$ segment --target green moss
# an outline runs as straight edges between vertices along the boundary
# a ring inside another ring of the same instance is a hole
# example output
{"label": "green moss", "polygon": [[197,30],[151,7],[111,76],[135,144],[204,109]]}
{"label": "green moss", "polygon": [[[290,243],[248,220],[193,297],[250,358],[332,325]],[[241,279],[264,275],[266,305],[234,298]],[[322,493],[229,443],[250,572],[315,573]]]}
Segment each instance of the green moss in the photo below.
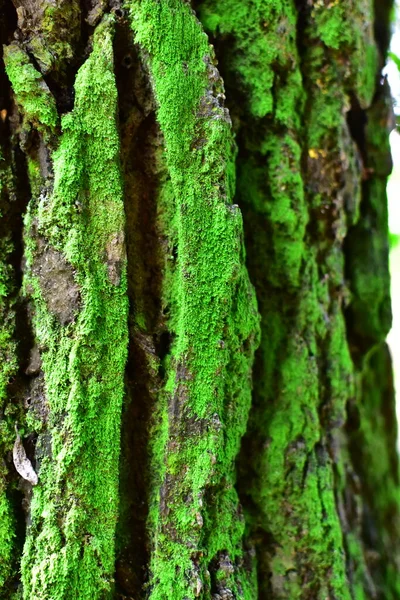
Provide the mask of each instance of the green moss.
{"label": "green moss", "polygon": [[350,306],[352,330],[370,346],[384,340],[390,329],[392,321],[390,295],[388,211],[386,192],[387,178],[391,170],[391,159],[388,132],[381,124],[386,122],[391,111],[388,87],[382,86],[373,106],[367,113],[368,121],[365,132],[366,139],[368,178],[364,183],[364,195],[361,207],[361,217],[352,231],[348,241],[348,253],[347,266],[352,298]]}
{"label": "green moss", "polygon": [[[226,49],[229,57],[226,61],[237,75],[236,85],[247,93],[245,100],[249,107],[250,112],[258,119],[274,112],[274,84],[276,77],[273,66],[283,66],[291,60],[291,45],[287,43],[287,38],[294,40],[296,24],[296,15],[294,11],[286,8],[280,0],[259,0],[252,2],[251,9],[246,1],[238,4],[236,0],[222,0],[218,2],[211,0],[200,3],[199,14],[202,22],[207,31],[214,36],[220,36],[229,40],[230,36],[234,35],[236,51],[232,52],[228,44]],[[290,117],[297,119],[293,110],[287,113]],[[294,95],[287,94],[289,104]]]}
{"label": "green moss", "polygon": [[15,354],[14,325],[14,315],[10,305],[10,296],[13,290],[13,270],[10,261],[10,256],[13,250],[13,245],[9,235],[5,235],[0,241],[0,255],[2,259],[0,263],[0,310],[2,314],[2,320],[3,326],[0,332],[0,355],[1,359],[0,376],[0,399],[5,400],[7,396],[7,387],[11,377],[15,373],[17,366],[17,360]]}
{"label": "green moss", "polygon": [[13,561],[14,543],[15,532],[14,531],[14,522],[10,505],[3,488],[0,492],[0,583],[1,589],[5,589],[11,570],[11,566]]}
{"label": "green moss", "polygon": [[[113,586],[114,558],[114,538],[118,507],[118,472],[120,423],[128,340],[127,321],[126,270],[123,241],[124,221],[122,189],[119,162],[119,144],[116,119],[117,97],[113,68],[112,25],[108,19],[95,30],[92,53],[78,72],[75,85],[75,108],[62,119],[62,134],[58,150],[54,154],[54,189],[49,197],[41,196],[39,206],[34,198],[31,202],[26,220],[27,271],[25,289],[33,299],[35,308],[34,324],[41,353],[49,410],[47,434],[38,440],[37,455],[40,460],[39,484],[34,491],[31,507],[32,522],[29,528],[22,563],[24,598],[31,600],[59,600],[74,597],[85,599],[111,597]],[[54,260],[62,260],[63,275],[70,268],[80,292],[80,298],[71,317],[63,323],[54,311],[38,267],[49,250]],[[46,450],[50,436],[51,450]]]}
{"label": "green moss", "polygon": [[43,178],[40,171],[40,166],[39,161],[29,156],[27,158],[27,164],[29,181],[31,193],[33,197],[37,198],[40,194],[41,188],[43,184]]}
{"label": "green moss", "polygon": [[[259,597],[363,600],[368,596],[367,563],[360,522],[350,530],[343,504],[356,458],[373,466],[374,474],[364,477],[373,495],[373,512],[389,520],[398,503],[396,460],[384,445],[388,418],[382,411],[382,357],[373,351],[358,384],[361,425],[353,440],[352,460],[341,437],[347,406],[355,399],[355,369],[351,359],[343,311],[349,299],[344,277],[351,277],[353,324],[376,343],[384,337],[388,324],[388,279],[385,275],[387,219],[384,192],[387,165],[381,151],[387,139],[377,115],[368,114],[367,149],[375,175],[364,185],[369,199],[359,210],[360,178],[356,148],[345,119],[352,102],[366,108],[375,92],[377,55],[372,29],[371,0],[308,3],[300,17],[294,1],[266,0],[207,0],[197,3],[199,17],[221,55],[234,129],[241,147],[237,156],[213,49],[188,4],[177,0],[128,0],[132,28],[154,88],[169,175],[157,203],[168,250],[163,287],[163,306],[172,346],[163,363],[167,381],[157,401],[151,435],[151,493],[148,529],[151,542],[150,578],[147,592],[151,600],[180,600],[231,594],[243,600]],[[77,75],[75,109],[63,117],[60,144],[54,155],[54,190],[43,189],[38,162],[28,158],[28,172],[33,196],[26,219],[27,292],[35,306],[35,330],[42,357],[49,414],[46,434],[44,424],[37,422],[39,482],[32,499],[32,520],[21,565],[25,600],[101,599],[113,597],[114,535],[118,506],[118,447],[127,339],[127,307],[122,204],[111,24],[107,19],[95,32],[93,51]],[[48,140],[59,124],[54,100],[40,75],[16,43],[6,49],[7,71],[26,121]],[[80,26],[78,2],[59,2],[41,14],[42,36],[35,37],[29,47],[45,72],[70,61]],[[66,320],[54,310],[41,267],[48,257],[55,262],[52,276],[68,278],[79,292]],[[254,294],[246,272],[241,213],[234,201],[243,209],[249,268],[257,290],[262,318],[262,342],[257,357],[253,410],[241,458],[244,476],[237,481],[236,463],[251,404],[251,369],[258,340],[258,318]],[[13,547],[10,506],[0,482],[0,561],[0,582],[9,576]],[[0,335],[0,402],[15,367],[11,317]],[[0,317],[9,295],[8,241],[0,247]],[[397,598],[399,582],[388,559],[384,598]],[[134,309],[134,327],[146,329],[146,312],[141,298]],[[344,272],[343,247],[348,224],[357,225],[345,241],[351,257]],[[0,431],[10,448],[10,417]],[[394,539],[381,543],[385,558]],[[246,509],[242,515],[236,486]],[[155,357],[149,368],[155,372],[159,365]],[[377,520],[379,530],[386,531],[388,525]],[[366,443],[373,451],[358,452]]]}
{"label": "green moss", "polygon": [[[12,448],[14,440],[14,423],[19,411],[18,407],[10,402],[9,393],[9,384],[16,375],[18,367],[15,338],[15,292],[14,271],[11,261],[14,245],[12,239],[13,232],[10,227],[12,202],[15,198],[15,185],[10,158],[7,149],[7,140],[5,136],[0,140],[0,320],[1,324],[0,335],[0,455],[5,456]],[[9,592],[8,583],[16,568],[17,552],[15,546],[15,525],[12,507],[7,494],[7,484],[8,468],[1,458],[0,463],[0,597],[7,599]]]}
{"label": "green moss", "polygon": [[[72,59],[74,55],[74,45],[79,37],[81,21],[81,9],[78,0],[64,0],[53,5],[49,4],[45,5],[41,25],[42,33],[46,48],[41,51],[45,53],[46,59],[50,54],[54,63]],[[37,51],[37,58],[41,58]]]}
{"label": "green moss", "polygon": [[[205,0],[197,4],[199,17],[215,43],[240,144],[238,161],[237,203],[243,208],[250,275],[255,284],[262,317],[262,342],[256,358],[254,405],[242,457],[244,479],[239,486],[245,503],[250,495],[247,515],[250,534],[257,539],[261,528],[272,541],[268,546],[268,558],[259,564],[259,581],[264,594],[280,598],[301,598],[306,594],[322,600],[329,596],[351,598],[351,586],[347,579],[347,559],[335,490],[337,486],[336,469],[328,441],[320,431],[338,432],[345,421],[347,401],[354,395],[354,367],[347,342],[342,299],[349,296],[344,285],[343,241],[347,233],[346,210],[353,221],[357,219],[361,185],[356,151],[348,133],[344,112],[350,107],[349,96],[356,96],[363,107],[372,101],[376,79],[377,52],[372,31],[372,3],[356,0],[348,4],[316,2],[303,10],[301,23],[302,63],[297,54],[298,11],[293,2],[281,3],[265,0],[238,3],[233,0]],[[342,187],[355,205],[344,206]],[[339,172],[348,173],[345,183],[337,181]],[[247,476],[249,457],[255,472]],[[259,97],[267,103],[260,109]],[[259,553],[266,552],[261,542]]]}
{"label": "green moss", "polygon": [[[245,428],[250,404],[250,371],[257,334],[257,314],[254,295],[245,269],[240,211],[232,204],[234,145],[228,116],[221,103],[222,86],[207,38],[189,6],[176,0],[130,2],[132,25],[136,40],[148,61],[158,105],[157,117],[165,140],[166,158],[174,195],[174,218],[168,229],[176,236],[177,264],[169,279],[170,289],[165,295],[170,309],[170,327],[174,336],[172,351],[167,363],[167,379],[164,396],[160,403],[157,432],[153,434],[153,469],[156,486],[151,502],[149,522],[153,545],[150,586],[152,599],[177,600],[210,593],[209,567],[222,551],[227,552],[233,564],[243,557],[242,537],[245,523],[237,517],[238,500],[235,490],[235,460]],[[237,566],[229,584],[238,598],[253,598],[256,592],[254,575]]]}
{"label": "green moss", "polygon": [[339,2],[333,1],[327,6],[322,2],[317,2],[313,12],[313,16],[317,25],[321,39],[329,48],[338,49],[343,42],[349,42],[351,38],[351,32],[350,28],[346,27],[346,21],[347,13],[346,8]]}
{"label": "green moss", "polygon": [[[258,355],[254,402],[256,410],[251,414],[247,447],[252,449],[251,459],[256,478],[241,485],[244,497],[251,497],[255,515],[248,514],[249,522],[258,533],[262,527],[274,541],[267,573],[259,572],[260,582],[272,572],[272,593],[279,598],[301,598],[307,592],[322,600],[333,588],[337,597],[350,598],[347,588],[340,524],[336,513],[332,465],[328,460],[322,465],[317,450],[320,439],[320,374],[316,358],[320,350],[316,329],[322,321],[319,302],[327,303],[323,292],[319,298],[318,276],[314,253],[306,248],[306,226],[309,219],[302,178],[301,123],[304,95],[296,44],[296,11],[292,4],[271,8],[274,3],[258,2],[259,13],[254,13],[246,3],[242,6],[246,16],[241,18],[223,2],[209,0],[200,5],[200,16],[207,28],[210,14],[219,14],[218,26],[213,32],[224,53],[224,79],[229,83],[228,94],[232,102],[232,114],[238,114],[238,133],[247,158],[238,158],[238,200],[244,208],[245,225],[248,243],[250,272],[256,285],[262,317],[262,342]],[[250,98],[261,81],[264,94],[272,93],[270,81],[274,81],[273,121],[265,119],[264,124],[251,102],[241,101],[241,90]],[[254,44],[254,36],[266,51],[244,64],[248,56],[248,46]],[[309,568],[312,561],[313,577],[305,584],[303,570]],[[223,45],[226,27],[231,35],[229,46]],[[243,458],[243,471],[247,471],[249,457],[247,453]],[[275,49],[275,54],[266,61],[267,49]],[[240,55],[241,65],[237,66],[236,55]],[[302,556],[306,556],[307,566],[302,564]],[[242,118],[247,126],[239,128]],[[285,77],[275,76],[278,69]],[[279,296],[281,288],[285,302]]]}
{"label": "green moss", "polygon": [[[258,476],[250,483],[246,482],[243,492],[250,495],[255,505],[254,527],[262,527],[275,541],[277,548],[273,547],[269,567],[273,574],[273,591],[277,598],[301,598],[308,593],[321,600],[333,589],[338,598],[351,599],[347,583],[341,526],[335,506],[333,463],[321,439],[321,404],[324,394],[320,382],[328,378],[330,390],[330,399],[334,407],[330,419],[342,420],[347,391],[343,394],[343,377],[348,376],[348,354],[343,342],[343,323],[338,332],[341,344],[332,360],[332,370],[322,375],[316,359],[321,351],[315,329],[319,319],[316,273],[313,266],[304,280],[304,288],[310,291],[303,294],[293,316],[293,304],[283,308],[279,298],[273,298],[263,306],[263,314],[268,320],[264,326],[265,336],[258,361],[257,372],[266,372],[263,380],[256,384],[255,412],[251,415],[249,437],[253,450],[252,462]],[[303,577],[312,563],[313,577]],[[274,321],[280,324],[280,329],[274,327]]]}
{"label": "green moss", "polygon": [[[357,405],[353,407],[359,426],[352,430],[349,437],[350,454],[357,470],[363,490],[364,538],[364,558],[367,562],[367,570],[360,557],[359,581],[365,583],[365,573],[369,569],[374,582],[384,597],[393,600],[398,597],[400,586],[400,577],[395,565],[399,559],[397,540],[399,539],[400,521],[398,512],[399,496],[398,484],[399,480],[399,467],[396,446],[397,430],[391,361],[389,350],[385,342],[375,347],[365,359],[362,371],[357,379]],[[381,562],[375,563],[368,560],[371,555],[378,557]],[[383,531],[382,535],[374,535],[378,531]]]}
{"label": "green moss", "polygon": [[[333,1],[328,7],[322,2],[317,2],[312,8],[309,21],[310,25],[307,34],[312,42],[307,48],[304,58],[306,67],[304,71],[307,87],[314,90],[308,105],[309,113],[307,117],[309,134],[309,148],[316,149],[323,147],[329,137],[342,136],[343,118],[343,110],[349,110],[352,96],[357,98],[362,108],[368,108],[372,101],[376,87],[378,67],[378,53],[373,32],[373,19],[365,16],[374,14],[371,0],[353,0],[346,4]],[[315,73],[315,77],[310,77],[310,73]]]}
{"label": "green moss", "polygon": [[[270,251],[273,257],[264,267],[269,271],[268,279],[275,285],[298,285],[300,268],[304,251],[304,236],[308,218],[305,202],[300,164],[301,152],[297,131],[300,124],[304,100],[301,73],[297,62],[296,29],[297,15],[292,5],[268,0],[260,0],[255,3],[242,2],[240,12],[234,0],[206,1],[199,4],[199,15],[203,24],[223,50],[224,79],[228,87],[228,95],[232,100],[232,113],[239,126],[241,117],[246,119],[248,128],[241,142],[243,154],[248,153],[248,160],[238,158],[238,194],[243,210],[248,203],[270,223],[265,233],[270,239]],[[273,116],[277,123],[276,127],[266,118],[264,122],[260,119]],[[277,73],[285,73],[284,85]],[[233,43],[224,43],[227,38]]]}
{"label": "green moss", "polygon": [[351,0],[345,4],[336,0],[332,0],[328,5],[321,1],[315,3],[312,10],[312,18],[314,22],[314,30],[315,38],[322,41],[333,53],[336,59],[336,64],[333,68],[342,72],[350,87],[354,89],[360,101],[361,105],[365,108],[371,103],[375,89],[378,64],[378,53],[374,38],[373,23],[373,18],[366,18],[366,15],[374,15],[374,8],[372,0]]}
{"label": "green moss", "polygon": [[39,130],[47,139],[52,132],[53,133],[58,123],[58,116],[55,101],[49,89],[42,76],[35,68],[30,61],[28,55],[15,43],[8,46],[4,46],[4,60],[7,74],[9,78],[18,103],[23,113],[25,120]]}

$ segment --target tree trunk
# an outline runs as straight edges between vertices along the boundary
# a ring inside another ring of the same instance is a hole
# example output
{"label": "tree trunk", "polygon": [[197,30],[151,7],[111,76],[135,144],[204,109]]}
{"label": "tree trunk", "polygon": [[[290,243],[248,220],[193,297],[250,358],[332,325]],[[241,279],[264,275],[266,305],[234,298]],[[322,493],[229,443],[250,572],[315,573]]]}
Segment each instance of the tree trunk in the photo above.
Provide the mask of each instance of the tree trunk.
{"label": "tree trunk", "polygon": [[400,490],[391,363],[385,340],[390,324],[386,180],[391,168],[388,134],[392,122],[390,93],[381,73],[388,48],[391,1],[265,0],[160,0],[0,0],[2,59],[0,71],[0,358],[0,598],[6,600],[139,600],[235,600],[355,600],[400,598]]}

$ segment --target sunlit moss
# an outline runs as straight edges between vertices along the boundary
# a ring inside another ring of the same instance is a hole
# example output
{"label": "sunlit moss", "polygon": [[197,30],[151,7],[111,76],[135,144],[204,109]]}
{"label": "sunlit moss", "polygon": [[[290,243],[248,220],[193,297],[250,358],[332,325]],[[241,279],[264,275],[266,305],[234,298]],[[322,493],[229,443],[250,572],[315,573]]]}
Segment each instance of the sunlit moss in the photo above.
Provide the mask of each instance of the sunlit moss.
{"label": "sunlit moss", "polygon": [[[164,398],[159,409],[159,426],[154,437],[152,467],[156,484],[151,501],[149,524],[153,546],[150,583],[152,599],[175,600],[209,593],[211,583],[208,569],[213,559],[217,560],[220,552],[226,552],[233,564],[239,564],[244,555],[242,540],[245,524],[238,516],[238,501],[235,489],[235,461],[246,426],[251,391],[250,372],[258,331],[258,320],[255,299],[245,268],[240,210],[232,204],[234,181],[234,148],[229,116],[222,103],[223,88],[207,38],[188,5],[174,0],[157,3],[147,0],[143,2],[130,2],[132,29],[150,70],[158,107],[157,116],[165,140],[166,156],[174,197],[173,222],[166,225],[176,234],[177,266],[168,282],[169,321],[174,340],[167,368],[167,379]],[[238,566],[228,579],[232,592],[250,600],[256,593],[254,574]]]}
{"label": "sunlit moss", "polygon": [[4,46],[4,60],[7,74],[11,82],[17,101],[21,108],[26,123],[29,123],[43,133],[47,139],[49,133],[53,132],[58,123],[58,114],[54,98],[43,78],[40,72],[37,71],[30,61],[28,55],[16,44],[12,44],[8,46]]}
{"label": "sunlit moss", "polygon": [[[124,222],[122,189],[119,162],[119,142],[116,122],[117,94],[113,69],[112,24],[109,18],[96,29],[92,52],[75,79],[75,109],[62,119],[62,134],[58,149],[54,154],[54,188],[50,196],[32,200],[26,219],[27,271],[25,290],[34,299],[35,311],[34,323],[42,358],[49,412],[47,437],[38,439],[38,450],[42,455],[38,486],[34,491],[31,507],[32,522],[28,532],[22,563],[24,598],[31,600],[59,600],[71,597],[91,599],[109,597],[113,588],[114,556],[114,538],[118,507],[118,472],[120,421],[128,340],[127,325],[126,268],[123,240]],[[80,299],[67,322],[61,321],[43,287],[44,283],[36,266],[42,258],[43,243],[45,239],[53,261],[62,261],[63,277],[69,267],[79,290]],[[51,452],[44,448],[49,435],[51,440]]]}

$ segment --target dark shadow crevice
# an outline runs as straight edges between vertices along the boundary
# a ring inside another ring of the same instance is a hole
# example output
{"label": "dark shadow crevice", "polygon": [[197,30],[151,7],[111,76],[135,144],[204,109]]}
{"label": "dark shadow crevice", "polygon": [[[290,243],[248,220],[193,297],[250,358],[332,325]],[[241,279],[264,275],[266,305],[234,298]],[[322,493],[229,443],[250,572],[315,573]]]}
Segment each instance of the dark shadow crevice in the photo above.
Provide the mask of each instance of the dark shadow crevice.
{"label": "dark shadow crevice", "polygon": [[393,12],[395,9],[395,4],[393,0],[374,0],[374,31],[375,39],[381,55],[381,68],[383,67],[389,47],[391,36],[391,20]]}
{"label": "dark shadow crevice", "polygon": [[144,597],[143,588],[148,578],[150,547],[147,525],[151,484],[149,442],[152,423],[164,376],[164,362],[170,350],[171,336],[166,326],[162,303],[162,289],[164,266],[164,241],[159,220],[158,198],[164,172],[160,164],[160,146],[162,142],[155,114],[155,104],[147,74],[139,58],[127,20],[122,12],[117,18],[115,42],[115,69],[119,100],[119,110],[122,168],[125,189],[126,243],[128,262],[129,328],[129,352],[126,373],[126,399],[123,411],[120,475],[120,517],[117,531],[116,598],[136,599]]}
{"label": "dark shadow crevice", "polygon": [[[27,206],[31,195],[27,172],[26,158],[20,147],[19,141],[19,118],[2,58],[0,56],[0,141],[2,186],[0,190],[0,249],[2,265],[1,273],[2,285],[6,287],[7,294],[2,296],[1,302],[2,340],[2,369],[7,368],[6,364],[10,365],[9,381],[6,398],[2,398],[0,404],[0,418],[3,422],[2,433],[0,444],[7,468],[6,477],[6,493],[12,509],[14,518],[14,574],[11,579],[0,592],[0,598],[7,598],[20,586],[20,576],[17,563],[21,556],[26,533],[26,523],[30,492],[25,486],[16,471],[12,461],[12,440],[15,435],[14,425],[18,424],[19,429],[23,431],[25,426],[25,405],[26,391],[29,385],[29,378],[26,373],[30,351],[33,345],[33,334],[29,319],[29,310],[21,295],[24,262],[23,221]],[[17,22],[16,10],[10,0],[0,0],[0,53],[3,45],[12,42]],[[27,448],[33,459],[34,447]],[[15,367],[10,366],[15,362]]]}

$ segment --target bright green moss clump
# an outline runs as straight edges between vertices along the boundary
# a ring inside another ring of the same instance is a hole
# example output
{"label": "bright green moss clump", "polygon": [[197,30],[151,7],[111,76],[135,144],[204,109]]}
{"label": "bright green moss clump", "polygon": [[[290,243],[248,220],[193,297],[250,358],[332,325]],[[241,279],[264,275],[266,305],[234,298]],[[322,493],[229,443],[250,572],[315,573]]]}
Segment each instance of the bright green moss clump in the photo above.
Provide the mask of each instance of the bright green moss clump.
{"label": "bright green moss clump", "polygon": [[[297,57],[296,36],[297,13],[290,2],[284,3],[274,0],[259,0],[255,2],[241,2],[239,11],[236,0],[204,0],[198,8],[200,18],[206,30],[215,38],[217,51],[221,42],[221,58],[224,80],[227,86],[231,112],[238,129],[242,118],[246,120],[245,132],[240,138],[241,155],[237,161],[238,177],[238,195],[242,210],[249,203],[259,214],[261,220],[271,222],[267,230],[263,229],[263,236],[268,238],[272,258],[264,267],[268,272],[269,280],[275,285],[298,285],[300,268],[304,251],[304,236],[308,218],[301,174],[301,151],[298,134],[304,102],[304,91]],[[278,73],[285,73],[285,77],[281,79]],[[260,248],[266,243],[260,240]],[[229,39],[232,43],[225,43],[225,39]]]}
{"label": "bright green moss clump", "polygon": [[[136,40],[148,62],[158,105],[158,119],[165,141],[166,157],[174,195],[174,220],[168,226],[176,237],[176,264],[166,296],[170,311],[170,325],[174,339],[168,363],[164,406],[160,406],[157,436],[153,443],[153,470],[156,486],[151,502],[149,524],[152,534],[153,552],[151,561],[150,596],[153,600],[181,600],[210,594],[225,586],[238,598],[253,599],[257,593],[254,572],[243,567],[243,545],[244,521],[238,517],[238,502],[235,490],[235,460],[246,425],[251,393],[250,372],[258,331],[258,320],[255,299],[244,265],[241,215],[237,206],[231,204],[234,184],[234,148],[229,116],[222,103],[223,88],[207,38],[188,5],[177,0],[130,2],[132,25]],[[222,553],[227,555],[233,567],[221,569],[219,583],[210,582],[210,569],[222,559]]]}
{"label": "bright green moss clump", "polygon": [[[38,437],[37,456],[40,463],[39,484],[34,490],[31,508],[32,523],[29,528],[22,563],[24,598],[30,600],[102,599],[112,597],[114,561],[114,538],[118,506],[118,469],[121,408],[124,388],[124,371],[128,341],[123,199],[119,164],[119,144],[116,119],[117,95],[113,70],[112,23],[107,19],[95,30],[92,54],[80,69],[76,79],[74,111],[61,119],[63,132],[58,150],[54,154],[54,190],[31,202],[26,221],[28,270],[24,286],[35,302],[34,324],[42,359],[48,409],[46,434]],[[66,306],[55,303],[53,296],[62,292],[65,279],[75,294],[66,298]],[[52,266],[50,291],[45,269],[50,260]]]}
{"label": "bright green moss clump", "polygon": [[[1,589],[5,589],[6,583],[11,571],[11,565],[13,561],[14,541],[14,524],[11,512],[11,507],[5,493],[4,486],[0,486],[4,489],[0,489],[0,585]],[[0,477],[5,474],[0,473]]]}
{"label": "bright green moss clump", "polygon": [[7,74],[9,78],[18,103],[22,110],[26,123],[29,123],[43,133],[46,137],[49,132],[53,132],[58,123],[58,115],[54,98],[51,93],[41,74],[37,71],[30,61],[28,55],[15,43],[8,46],[4,46],[4,60]]}
{"label": "bright green moss clump", "polygon": [[[226,54],[223,59],[237,75],[236,84],[246,95],[244,100],[253,116],[260,119],[274,112],[274,83],[276,76],[273,66],[285,67],[291,59],[292,37],[295,33],[297,15],[291,8],[290,3],[279,0],[257,0],[253,2],[237,2],[237,0],[207,0],[199,4],[199,14],[206,31],[217,37],[228,38],[234,35],[236,52],[232,52],[232,46],[228,43],[226,49]],[[286,116],[297,121],[298,115],[291,105],[297,93],[286,95],[287,107]],[[290,80],[294,86],[301,84],[299,70],[293,69],[289,75]]]}

